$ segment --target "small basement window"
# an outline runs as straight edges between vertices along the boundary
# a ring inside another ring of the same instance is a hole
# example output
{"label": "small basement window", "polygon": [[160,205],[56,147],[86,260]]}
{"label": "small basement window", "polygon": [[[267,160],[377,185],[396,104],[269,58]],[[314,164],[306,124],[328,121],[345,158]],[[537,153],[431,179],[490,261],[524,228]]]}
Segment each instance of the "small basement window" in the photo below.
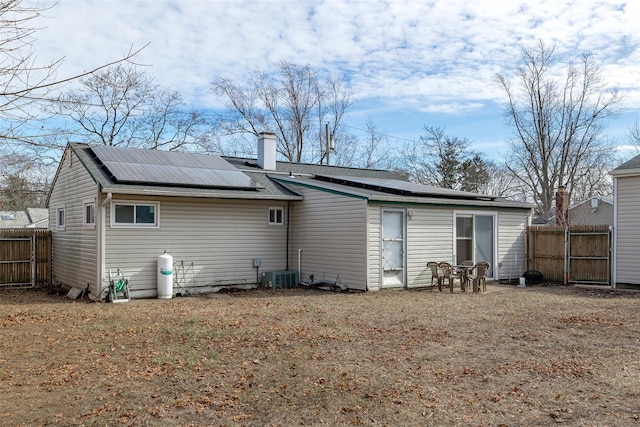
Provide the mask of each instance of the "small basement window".
{"label": "small basement window", "polygon": [[268,224],[271,225],[284,225],[284,208],[282,207],[269,207],[268,218]]}
{"label": "small basement window", "polygon": [[112,226],[158,227],[158,203],[148,203],[114,202],[112,205],[112,211],[111,220]]}

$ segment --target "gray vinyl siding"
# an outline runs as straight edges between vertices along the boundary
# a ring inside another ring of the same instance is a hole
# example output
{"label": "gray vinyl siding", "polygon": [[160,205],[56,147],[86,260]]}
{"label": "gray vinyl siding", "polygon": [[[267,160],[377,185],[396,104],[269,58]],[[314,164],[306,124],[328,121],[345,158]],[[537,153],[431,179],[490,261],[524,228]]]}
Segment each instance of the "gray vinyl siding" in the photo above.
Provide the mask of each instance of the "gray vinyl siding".
{"label": "gray vinyl siding", "polygon": [[638,214],[640,211],[640,177],[617,177],[616,198],[616,229],[615,233],[616,237],[616,252],[615,257],[616,283],[625,284],[631,284],[635,285],[640,284],[640,254],[638,242],[640,242],[640,220]]}
{"label": "gray vinyl siding", "polygon": [[[198,288],[208,289],[231,285],[246,285],[255,286],[261,279],[258,274],[265,271],[283,271],[286,266],[286,254],[287,226],[268,225],[268,207],[287,207],[286,202],[253,201],[212,199],[152,198],[129,197],[114,195],[113,202],[130,200],[141,202],[159,203],[158,214],[159,228],[116,228],[111,226],[110,217],[111,204],[107,207],[105,271],[121,268],[128,280],[133,297],[154,297],[157,293],[157,259],[164,251],[173,256],[176,267],[173,278],[178,280],[181,288],[174,288],[174,292],[198,292]],[[253,266],[255,257],[262,261],[258,272]]]}
{"label": "gray vinyl siding", "polygon": [[528,213],[521,211],[502,211],[498,213],[498,269],[499,279],[506,279],[519,277],[524,273],[526,264],[526,228],[528,224]]}
{"label": "gray vinyl siding", "polygon": [[[431,282],[431,273],[425,264],[430,261],[439,261],[453,262],[454,252],[453,222],[454,218],[454,210],[460,214],[464,214],[465,210],[458,210],[451,207],[427,207],[394,205],[393,208],[406,209],[407,213],[406,238],[407,242],[406,269],[406,283],[408,288],[428,286]],[[525,262],[525,241],[528,211],[498,211],[497,217],[498,235],[498,270],[499,278],[514,277],[523,273]],[[385,206],[371,205],[369,211],[369,290],[379,290],[381,285],[380,266],[380,223],[381,211]],[[487,210],[488,215],[496,212]],[[472,210],[476,214],[481,211]]]}
{"label": "gray vinyl siding", "polygon": [[570,210],[569,213],[570,223],[573,225],[599,225],[604,224],[613,225],[613,205],[598,200],[598,205],[596,209],[591,208],[591,199],[579,205]]}
{"label": "gray vinyl siding", "polygon": [[[425,264],[429,261],[446,261],[451,262],[453,255],[453,241],[452,237],[453,217],[453,212],[451,208],[424,207],[414,206],[393,205],[393,209],[402,209],[407,212],[406,221],[406,284],[408,288],[425,286],[431,283],[431,276]],[[381,256],[381,240],[380,236],[382,211],[387,206],[372,204],[369,209],[369,251],[370,257],[369,272],[369,290],[379,290],[382,284],[380,260]]]}
{"label": "gray vinyl siding", "polygon": [[452,262],[454,249],[453,244],[453,211],[448,208],[409,208],[413,213],[407,221],[407,287],[418,287],[431,285],[431,273],[426,264],[430,261],[443,261]]}
{"label": "gray vinyl siding", "polygon": [[[60,165],[49,200],[49,225],[52,232],[52,264],[54,281],[58,284],[85,289],[88,284],[91,294],[98,292],[97,279],[96,243],[97,239],[96,228],[83,226],[84,203],[89,199],[94,200],[97,194],[97,185],[72,151],[67,151]],[[59,207],[65,207],[65,227],[63,231],[56,228],[56,214]],[[67,161],[69,155],[73,156],[71,162]]]}
{"label": "gray vinyl siding", "polygon": [[381,221],[382,219],[380,206],[369,206],[367,214],[368,222],[368,244],[369,261],[367,270],[368,278],[368,290],[373,291],[380,290],[382,282],[381,273]]}
{"label": "gray vinyl siding", "polygon": [[367,205],[364,199],[350,197],[295,185],[295,190],[304,196],[304,201],[295,205],[291,216],[292,226],[291,265],[293,270],[298,268],[297,262],[298,250],[302,249],[301,255],[301,279],[306,280],[313,274],[315,280],[338,280],[351,289],[367,290],[367,232],[366,219]]}

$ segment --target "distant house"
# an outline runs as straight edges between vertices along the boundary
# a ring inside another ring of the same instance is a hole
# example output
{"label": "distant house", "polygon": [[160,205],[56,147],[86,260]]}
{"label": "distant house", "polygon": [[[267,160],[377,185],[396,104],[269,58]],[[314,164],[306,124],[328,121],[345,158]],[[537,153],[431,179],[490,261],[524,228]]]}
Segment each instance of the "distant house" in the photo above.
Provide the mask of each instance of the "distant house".
{"label": "distant house", "polygon": [[[613,199],[611,198],[599,196],[594,196],[588,199],[568,207],[568,219],[570,225],[613,225],[614,216]],[[532,225],[557,225],[557,211],[555,207],[532,220]]]}
{"label": "distant house", "polygon": [[614,180],[614,223],[613,256],[613,282],[615,287],[624,287],[629,284],[635,287],[640,286],[640,217],[638,213],[640,209],[640,156],[637,156],[610,172]]}
{"label": "distant house", "polygon": [[30,228],[47,229],[49,225],[49,213],[47,208],[28,208],[23,211],[0,211],[0,228]]}
{"label": "distant house", "polygon": [[299,271],[300,279],[333,280],[352,290],[371,291],[387,288],[415,288],[431,283],[426,261],[490,261],[489,279],[517,277],[525,268],[525,234],[531,212],[531,205],[497,197],[431,187],[408,182],[394,172],[276,161],[276,135],[264,132],[258,140],[258,159],[248,159],[104,146],[92,147],[82,144],[69,144],[61,160],[48,199],[53,240],[53,266],[55,282],[83,289],[88,287],[92,299],[104,299],[110,270],[121,269],[128,278],[133,298],[157,296],[158,257],[166,250],[174,259],[175,292],[211,292],[231,286],[257,287],[263,275]]}

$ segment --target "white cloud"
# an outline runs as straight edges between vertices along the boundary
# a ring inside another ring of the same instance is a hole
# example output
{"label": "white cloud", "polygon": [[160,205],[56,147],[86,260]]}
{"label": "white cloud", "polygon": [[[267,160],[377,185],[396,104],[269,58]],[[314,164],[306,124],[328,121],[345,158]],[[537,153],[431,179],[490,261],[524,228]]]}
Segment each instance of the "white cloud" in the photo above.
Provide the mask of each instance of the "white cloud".
{"label": "white cloud", "polygon": [[66,57],[59,74],[69,75],[121,57],[127,50],[151,43],[136,57],[139,63],[148,64],[158,83],[179,90],[189,102],[206,106],[217,105],[208,87],[215,76],[225,76],[240,82],[254,68],[266,70],[279,61],[305,63],[337,73],[349,73],[357,98],[370,98],[391,110],[409,106],[418,110],[460,113],[502,99],[504,95],[493,82],[495,72],[510,72],[519,59],[521,48],[532,46],[539,39],[556,44],[558,53],[567,57],[590,51],[602,62],[606,79],[625,91],[625,108],[640,109],[640,31],[640,2],[616,0],[525,0],[496,3],[492,0],[389,1],[285,1],[186,1],[142,0],[117,1],[60,0],[39,20],[36,47],[39,57],[45,59]]}

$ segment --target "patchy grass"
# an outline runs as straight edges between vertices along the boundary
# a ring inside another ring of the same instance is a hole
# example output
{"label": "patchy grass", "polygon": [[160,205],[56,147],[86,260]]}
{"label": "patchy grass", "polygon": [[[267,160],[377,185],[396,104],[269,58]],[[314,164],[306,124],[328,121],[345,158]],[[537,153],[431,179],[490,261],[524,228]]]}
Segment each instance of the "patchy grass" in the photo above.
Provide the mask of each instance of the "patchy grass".
{"label": "patchy grass", "polygon": [[93,303],[32,291],[0,291],[0,426],[71,425],[176,426],[229,425],[283,426],[294,425],[440,425],[511,426],[556,424],[581,426],[632,425],[640,423],[640,318],[639,293],[590,290],[568,287],[517,287],[490,285],[487,294],[440,293],[436,291],[390,291],[344,294],[303,289],[248,291],[223,295],[135,301],[119,304]]}

